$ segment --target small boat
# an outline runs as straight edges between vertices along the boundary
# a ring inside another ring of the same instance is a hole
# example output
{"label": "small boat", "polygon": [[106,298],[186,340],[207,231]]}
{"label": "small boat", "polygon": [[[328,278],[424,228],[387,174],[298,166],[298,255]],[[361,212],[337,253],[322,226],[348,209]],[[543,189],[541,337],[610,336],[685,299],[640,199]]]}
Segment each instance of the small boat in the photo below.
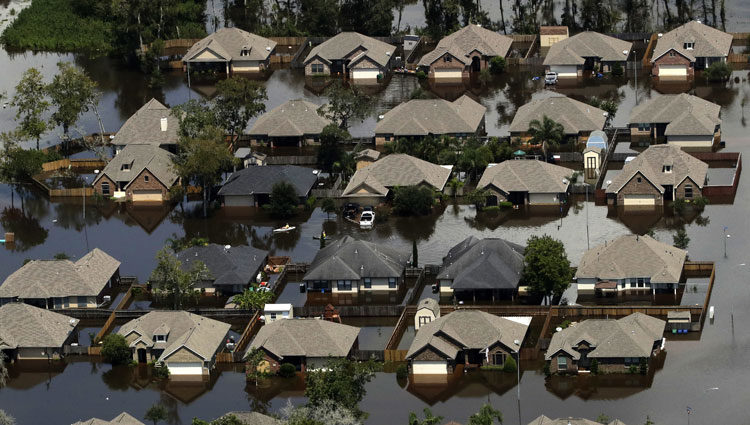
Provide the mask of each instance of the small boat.
{"label": "small boat", "polygon": [[290,226],[288,223],[280,228],[276,229],[273,230],[274,233],[282,233],[292,231],[296,229],[296,226]]}

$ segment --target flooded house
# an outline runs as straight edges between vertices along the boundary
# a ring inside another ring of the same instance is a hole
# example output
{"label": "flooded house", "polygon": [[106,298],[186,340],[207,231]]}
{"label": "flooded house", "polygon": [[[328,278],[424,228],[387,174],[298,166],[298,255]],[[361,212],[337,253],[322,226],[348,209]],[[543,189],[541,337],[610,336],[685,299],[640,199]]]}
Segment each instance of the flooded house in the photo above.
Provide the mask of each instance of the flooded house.
{"label": "flooded house", "polygon": [[697,21],[690,21],[660,36],[657,42],[651,57],[652,69],[652,74],[658,77],[674,77],[685,78],[694,76],[695,70],[703,70],[715,62],[726,62],[732,46],[733,36],[729,34]]}
{"label": "flooded house", "polygon": [[72,425],[145,425],[145,424],[128,413],[126,412],[122,412],[111,420],[105,420],[97,418],[91,418],[87,420],[73,423]]}
{"label": "flooded house", "polygon": [[319,144],[320,135],[325,127],[333,122],[318,113],[319,105],[302,99],[290,100],[260,116],[252,127],[247,133],[252,145],[266,144],[271,147],[288,146],[300,147],[310,145]]}
{"label": "flooded house", "polygon": [[574,417],[552,419],[542,415],[527,424],[530,425],[603,425],[625,425],[623,422],[617,419],[612,420],[606,423],[582,418],[572,418]]}
{"label": "flooded house", "polygon": [[153,311],[126,323],[116,332],[125,338],[133,354],[133,361],[142,364],[154,362],[160,367],[167,367],[172,376],[199,376],[208,375],[215,365],[217,353],[223,350],[231,325],[184,311]]}
{"label": "flooded house", "polygon": [[605,72],[612,72],[614,68],[619,67],[624,70],[632,47],[632,43],[599,33],[591,31],[585,31],[554,43],[549,49],[543,63],[547,71],[555,72],[561,78],[571,77],[576,78],[582,76],[584,71]]}
{"label": "flooded house", "polygon": [[477,189],[484,189],[490,193],[487,199],[487,206],[496,206],[503,202],[510,202],[515,205],[559,205],[566,201],[570,186],[570,178],[575,172],[571,169],[542,161],[534,160],[508,160],[498,164],[489,164],[483,173],[477,185]]}
{"label": "flooded house", "polygon": [[96,177],[92,183],[95,193],[107,198],[111,197],[125,199],[134,203],[160,203],[169,200],[169,190],[180,180],[173,166],[173,159],[175,155],[158,146],[147,144],[128,144],[112,159]]}
{"label": "flooded house", "polygon": [[599,372],[610,373],[628,373],[631,367],[641,368],[648,365],[650,358],[663,350],[663,338],[666,322],[639,312],[619,319],[589,319],[573,324],[566,328],[554,333],[545,355],[552,373],[576,373],[590,370],[594,361]]}
{"label": "flooded house", "polygon": [[407,250],[399,250],[392,247],[355,239],[350,236],[344,236],[319,251],[312,262],[303,278],[308,292],[320,292],[336,294],[348,294],[355,295],[365,292],[384,292],[399,291],[404,284],[406,267],[409,263],[412,254]]}
{"label": "flooded house", "polygon": [[268,166],[253,166],[234,172],[226,181],[218,192],[224,207],[259,207],[269,202],[273,186],[282,182],[292,184],[301,203],[307,199],[317,180],[317,175],[314,169],[292,165],[270,165]]}
{"label": "flooded house", "polygon": [[392,189],[396,187],[413,186],[419,185],[431,188],[437,192],[443,192],[452,173],[453,165],[443,166],[434,164],[406,154],[391,154],[381,158],[370,165],[355,172],[343,192],[342,197],[348,201],[369,205],[376,205],[393,196]]}
{"label": "flooded house", "polygon": [[529,132],[530,123],[535,120],[542,122],[545,116],[563,126],[566,139],[581,143],[585,143],[592,131],[604,129],[608,113],[600,109],[574,99],[561,95],[555,95],[550,97],[539,99],[534,99],[520,107],[517,111],[510,125],[509,131],[512,139],[518,139],[522,142],[527,142],[532,136]]}
{"label": "flooded house", "polygon": [[461,139],[469,137],[473,135],[480,136],[485,133],[485,119],[486,107],[477,102],[466,94],[451,102],[443,99],[413,99],[402,103],[385,113],[375,126],[375,145],[382,145],[403,138],[412,139],[430,136],[446,136]]}
{"label": "flooded house", "polygon": [[676,293],[683,276],[683,269],[687,255],[687,251],[677,248],[646,235],[624,235],[614,240],[606,242],[586,252],[579,263],[576,273],[578,293],[595,293],[599,295],[616,295],[627,292]]}
{"label": "flooded house", "polygon": [[328,75],[340,75],[355,81],[375,80],[387,76],[391,71],[393,64],[393,57],[397,47],[371,37],[355,32],[342,32],[313,48],[304,60],[305,70],[305,76]]}
{"label": "flooded house", "polygon": [[100,249],[96,248],[74,262],[68,259],[52,260],[33,260],[28,262],[5,279],[0,288],[0,304],[12,302],[22,302],[46,309],[95,308],[104,302],[105,293],[120,280],[119,268],[121,263]]}
{"label": "flooded house", "polygon": [[133,144],[146,144],[161,147],[175,154],[179,137],[178,133],[179,127],[179,119],[173,115],[170,109],[158,101],[152,98],[127,120],[112,138],[111,143],[114,148],[114,153],[118,154],[127,146]]}
{"label": "flooded house", "polygon": [[269,255],[268,251],[261,250],[248,245],[238,246],[210,244],[204,246],[193,246],[175,254],[176,258],[182,262],[182,268],[187,271],[191,269],[198,260],[205,265],[208,273],[194,288],[209,293],[215,293],[226,295],[241,293],[251,285],[260,283],[259,277],[265,266]]}
{"label": "flooded house", "polygon": [[673,95],[665,95],[650,99],[634,107],[631,112],[628,125],[630,129],[631,141],[643,144],[654,144],[665,143],[687,149],[711,150],[719,144],[721,137],[721,122],[720,115],[721,107],[716,104],[689,94],[684,93]]}
{"label": "flooded house", "polygon": [[500,317],[479,310],[467,309],[459,309],[420,327],[406,355],[410,372],[415,375],[451,375],[458,364],[466,367],[491,365],[502,366],[508,357],[517,357],[526,336],[531,317]]}
{"label": "flooded house", "polygon": [[349,358],[358,347],[359,328],[347,325],[314,318],[302,319],[279,320],[265,325],[260,329],[248,348],[248,352],[254,349],[261,349],[265,354],[270,371],[277,372],[283,363],[290,363],[299,371],[313,370],[323,368],[328,360],[332,358]]}
{"label": "flooded house", "polygon": [[663,205],[668,201],[679,199],[689,200],[702,196],[702,191],[707,182],[708,164],[683,151],[680,147],[672,145],[653,145],[642,152],[633,160],[628,162],[623,166],[622,171],[607,182],[606,191],[608,205],[633,206],[650,206]]}
{"label": "flooded house", "polygon": [[441,39],[434,50],[424,55],[419,62],[419,67],[426,69],[428,76],[438,81],[443,80],[459,80],[489,68],[491,59],[495,57],[505,58],[510,50],[513,39],[507,36],[474,24],[471,24]]}
{"label": "flooded house", "polygon": [[513,299],[518,293],[518,288],[524,264],[523,247],[498,238],[489,238],[481,239],[471,236],[451,248],[443,260],[437,280],[441,297],[454,297],[458,300],[482,300],[491,301]]}
{"label": "flooded house", "polygon": [[254,73],[265,71],[269,66],[269,58],[274,53],[277,42],[240,29],[227,27],[219,29],[196,43],[189,49],[182,59],[188,72],[192,70],[197,71],[212,69],[223,72],[228,76],[235,73]]}
{"label": "flooded house", "polygon": [[39,359],[58,359],[64,356],[64,347],[77,340],[77,328],[79,320],[65,315],[23,303],[8,303],[0,306],[0,354],[4,354],[8,360]]}

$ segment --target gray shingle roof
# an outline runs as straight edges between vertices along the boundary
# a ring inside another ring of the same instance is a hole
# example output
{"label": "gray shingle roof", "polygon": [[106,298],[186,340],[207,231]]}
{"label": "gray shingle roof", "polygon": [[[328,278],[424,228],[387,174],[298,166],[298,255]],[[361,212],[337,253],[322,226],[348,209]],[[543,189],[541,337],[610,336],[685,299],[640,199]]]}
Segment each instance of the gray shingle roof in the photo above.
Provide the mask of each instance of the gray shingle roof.
{"label": "gray shingle roof", "polygon": [[298,99],[296,100],[290,100],[266,113],[260,116],[248,133],[251,135],[260,135],[270,137],[301,137],[305,135],[319,135],[325,126],[331,124],[331,121],[321,116],[317,113],[318,105],[305,100]]}
{"label": "gray shingle roof", "polygon": [[[263,61],[269,57],[274,49],[277,43],[269,39],[248,32],[237,28],[222,28],[211,34],[193,45],[183,57],[183,61],[188,62],[215,62],[215,59],[208,60],[195,58],[207,48],[226,61],[238,60]],[[250,49],[249,55],[245,56],[241,56],[241,51],[248,48]]]}
{"label": "gray shingle roof", "polygon": [[680,279],[687,252],[654,239],[649,236],[625,235],[590,250],[585,253],[579,264],[576,275],[577,278],[595,278],[599,280],[614,280],[628,278],[651,278],[651,283],[677,283]]}
{"label": "gray shingle roof", "polygon": [[[708,167],[706,163],[697,159],[676,146],[663,144],[651,146],[641,153],[633,160],[625,164],[621,172],[614,177],[606,189],[606,193],[616,193],[637,174],[641,174],[653,184],[657,186],[658,190],[663,193],[665,185],[677,186],[686,178],[690,178],[701,189],[705,184]],[[672,170],[668,173],[663,171],[664,165],[670,165]]]}
{"label": "gray shingle roof", "polygon": [[437,300],[433,298],[425,298],[420,300],[417,307],[417,311],[425,308],[430,310],[436,317],[440,315],[440,308],[439,304]]}
{"label": "gray shingle roof", "polygon": [[270,194],[274,185],[280,182],[287,182],[291,184],[295,187],[298,196],[302,197],[307,196],[317,180],[317,176],[313,173],[313,169],[304,167],[289,165],[270,165],[268,166],[251,166],[233,173],[218,192],[219,196],[233,195]]}
{"label": "gray shingle roof", "polygon": [[230,329],[230,325],[222,322],[204,317],[184,311],[152,311],[147,314],[124,324],[116,333],[126,336],[133,332],[141,336],[130,344],[133,348],[137,341],[141,341],[151,348],[156,344],[162,344],[153,341],[154,331],[165,327],[169,329],[169,334],[162,353],[158,361],[163,361],[171,354],[180,348],[185,347],[205,360],[210,360],[220,347]]}
{"label": "gray shingle roof", "polygon": [[351,53],[360,47],[364,48],[365,52],[352,59],[350,66],[362,59],[367,57],[381,66],[386,66],[397,47],[367,36],[354,32],[342,32],[313,48],[305,59],[305,64],[309,63],[313,58],[317,56],[324,60],[329,62],[347,57]]}
{"label": "gray shingle roof", "polygon": [[[179,178],[173,166],[173,154],[157,146],[146,144],[128,144],[113,158],[110,161],[96,178],[94,184],[105,175],[115,182],[127,182],[127,187],[145,168],[151,173],[163,184],[168,188],[172,187]],[[127,169],[122,168],[127,164]]]}
{"label": "gray shingle roof", "polygon": [[491,238],[481,239],[471,236],[452,248],[443,259],[443,263],[437,279],[442,280],[452,280],[450,287],[455,290],[468,289],[517,289],[523,267],[523,248],[499,238]]}
{"label": "gray shingle roof", "polygon": [[[541,415],[527,425],[601,425],[600,422],[590,420],[581,418],[562,418],[552,419],[545,416]],[[618,420],[613,420],[606,425],[625,425],[624,423]]]}
{"label": "gray shingle roof", "polygon": [[347,357],[358,337],[360,329],[355,327],[318,319],[310,319],[286,319],[278,320],[263,326],[251,343],[248,351],[254,348],[262,348],[279,358],[291,356],[320,357]]}
{"label": "gray shingle roof", "polygon": [[0,307],[0,349],[35,348],[59,348],[63,345],[78,324],[79,320],[48,310],[21,303],[8,303]]}
{"label": "gray shingle roof", "polygon": [[376,278],[400,277],[411,256],[408,251],[395,249],[388,246],[378,245],[367,241],[357,240],[349,236],[344,236],[319,251],[302,280],[308,281],[317,280],[358,280],[363,277]]}
{"label": "gray shingle roof", "polygon": [[376,194],[385,197],[390,189],[397,186],[412,186],[425,183],[437,190],[442,191],[451,173],[451,169],[438,165],[404,154],[392,154],[384,157],[366,167],[356,171],[342,194],[346,197],[354,197],[361,196],[356,192],[365,187],[369,193],[365,196],[372,196],[369,194]]}
{"label": "gray shingle roof", "polygon": [[534,160],[509,160],[490,166],[483,172],[477,187],[486,188],[491,185],[499,189],[505,193],[516,192],[543,193],[563,193],[567,191],[570,184],[569,178],[572,174],[573,170],[546,162]]}
{"label": "gray shingle roof", "polygon": [[262,267],[269,253],[251,246],[234,246],[227,249],[223,246],[216,244],[210,244],[206,246],[197,246],[188,248],[176,254],[177,258],[182,261],[182,267],[187,270],[191,268],[194,261],[200,261],[204,263],[212,277],[214,286],[231,285],[246,285],[252,281],[258,270]]}
{"label": "gray shingle roof", "polygon": [[452,102],[442,99],[415,99],[400,104],[391,110],[385,113],[383,118],[375,125],[375,135],[385,134],[398,136],[419,136],[467,133],[476,133],[479,129],[487,108],[464,94],[458,99]]}
{"label": "gray shingle roof", "polygon": [[77,422],[71,425],[146,425],[126,412],[122,412],[110,421],[100,419],[96,418],[92,418],[85,421]]}
{"label": "gray shingle roof", "polygon": [[[544,61],[544,65],[581,65],[585,62],[585,58],[590,57],[600,58],[601,61],[613,62],[626,61],[632,47],[632,43],[602,34],[596,32],[586,31],[560,41],[551,46]],[[622,52],[627,50],[627,55]]]}
{"label": "gray shingle roof", "polygon": [[505,57],[510,49],[513,40],[511,38],[473,24],[465,27],[441,39],[434,50],[424,55],[420,61],[419,66],[430,66],[433,62],[441,57],[447,52],[465,64],[471,63],[468,58],[469,54],[476,50],[480,52],[483,56],[496,56]]}
{"label": "gray shingle roof", "polygon": [[222,418],[229,416],[233,416],[239,420],[241,424],[248,425],[283,425],[283,422],[277,419],[267,415],[258,412],[242,411],[232,411],[234,412],[229,412],[222,416]]}
{"label": "gray shingle roof", "polygon": [[713,135],[716,126],[721,124],[720,114],[721,106],[692,95],[683,93],[674,95],[665,95],[654,98],[634,107],[630,115],[630,123],[636,123],[667,124],[664,135]]}
{"label": "gray shingle roof", "polygon": [[[451,358],[455,358],[458,351],[462,349],[483,349],[490,347],[499,342],[511,350],[516,350],[520,348],[513,343],[518,339],[522,344],[526,334],[528,326],[506,318],[493,315],[479,310],[467,309],[459,309],[420,327],[406,355],[407,360],[429,345]],[[445,336],[457,342],[461,345],[456,346],[446,340]]]}
{"label": "gray shingle roof", "polygon": [[[726,57],[730,52],[733,36],[729,34],[696,21],[691,21],[665,34],[658,40],[652,56],[651,62],[653,62],[665,54],[670,50],[673,49],[693,62],[698,57]],[[694,43],[694,47],[691,51],[684,48],[685,42],[690,42]]]}
{"label": "gray shingle roof", "polygon": [[563,96],[555,96],[533,100],[520,107],[516,113],[510,126],[509,132],[527,132],[531,121],[535,119],[541,121],[545,115],[563,126],[566,134],[577,134],[581,132],[599,130],[603,129],[606,121],[605,112],[600,109],[576,100]]}
{"label": "gray shingle roof", "polygon": [[120,262],[99,249],[95,248],[75,262],[68,260],[32,260],[6,278],[0,288],[0,298],[40,299],[47,298],[77,296],[96,296],[100,294],[109,280],[119,270]]}
{"label": "gray shingle roof", "polygon": [[[165,145],[176,145],[179,140],[178,132],[179,126],[179,120],[171,114],[171,110],[159,102],[155,99],[151,99],[126,121],[116,134],[112,140],[112,144],[119,146],[131,144],[151,144],[156,146]],[[166,130],[162,132],[162,118],[166,118],[167,122]]]}
{"label": "gray shingle roof", "polygon": [[653,345],[662,338],[666,322],[641,313],[634,313],[628,316],[616,320],[612,319],[588,319],[553,334],[549,347],[545,355],[546,360],[550,360],[558,351],[563,351],[575,359],[580,359],[580,354],[572,347],[577,347],[581,341],[585,341],[592,346],[593,350],[587,354],[589,358],[651,357]]}

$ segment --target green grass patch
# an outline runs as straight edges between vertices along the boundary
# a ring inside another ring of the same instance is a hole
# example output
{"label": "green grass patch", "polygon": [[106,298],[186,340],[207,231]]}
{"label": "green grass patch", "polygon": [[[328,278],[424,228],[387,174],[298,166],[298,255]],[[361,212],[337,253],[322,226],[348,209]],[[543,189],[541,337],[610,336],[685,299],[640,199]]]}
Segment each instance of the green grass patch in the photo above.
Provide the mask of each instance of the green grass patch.
{"label": "green grass patch", "polygon": [[70,0],[33,0],[31,6],[19,12],[16,19],[3,33],[0,40],[9,50],[23,50],[71,52],[83,52],[107,54],[112,50],[112,29],[109,23],[90,17],[81,17],[77,15]]}

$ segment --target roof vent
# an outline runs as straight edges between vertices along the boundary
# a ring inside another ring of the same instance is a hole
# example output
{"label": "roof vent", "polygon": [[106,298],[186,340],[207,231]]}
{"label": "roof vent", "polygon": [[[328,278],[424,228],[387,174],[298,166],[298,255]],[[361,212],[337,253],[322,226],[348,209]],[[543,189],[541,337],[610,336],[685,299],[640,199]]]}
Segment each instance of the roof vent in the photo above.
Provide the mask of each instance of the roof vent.
{"label": "roof vent", "polygon": [[391,56],[391,52],[389,51],[388,50],[385,54],[387,55],[385,56]]}
{"label": "roof vent", "polygon": [[225,250],[229,250],[231,247],[231,245],[225,245],[224,248]]}
{"label": "roof vent", "polygon": [[266,46],[265,49],[270,52],[272,50],[270,46]]}
{"label": "roof vent", "polygon": [[160,127],[162,132],[166,132],[168,128],[168,118],[164,117],[160,119]]}

